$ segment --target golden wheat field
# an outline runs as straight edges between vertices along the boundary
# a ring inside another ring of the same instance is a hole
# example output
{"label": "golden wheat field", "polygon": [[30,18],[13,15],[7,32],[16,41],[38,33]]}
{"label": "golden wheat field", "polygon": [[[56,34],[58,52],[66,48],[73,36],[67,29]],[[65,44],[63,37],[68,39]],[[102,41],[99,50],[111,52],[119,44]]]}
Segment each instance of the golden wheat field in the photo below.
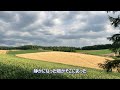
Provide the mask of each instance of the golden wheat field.
{"label": "golden wheat field", "polygon": [[6,54],[8,51],[9,50],[0,50],[0,54]]}
{"label": "golden wheat field", "polygon": [[100,69],[98,65],[98,63],[103,63],[106,59],[110,60],[114,60],[112,58],[97,56],[93,55],[81,54],[77,53],[63,52],[38,52],[40,53],[36,53],[22,54],[18,54],[15,56],[26,58],[37,60],[47,61],[49,62],[53,62],[65,64],[77,66],[79,66],[93,68]]}

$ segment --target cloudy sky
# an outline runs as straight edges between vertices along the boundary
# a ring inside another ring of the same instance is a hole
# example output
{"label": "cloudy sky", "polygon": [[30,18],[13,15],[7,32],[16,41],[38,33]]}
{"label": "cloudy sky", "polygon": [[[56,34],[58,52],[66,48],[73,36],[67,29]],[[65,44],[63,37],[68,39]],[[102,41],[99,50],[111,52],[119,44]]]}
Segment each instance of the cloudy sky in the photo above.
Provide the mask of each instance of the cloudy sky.
{"label": "cloudy sky", "polygon": [[108,37],[115,33],[119,33],[119,29],[116,29],[111,26],[109,21],[108,16],[109,14],[104,11],[0,11],[0,46],[4,45],[9,46],[15,46],[33,44],[37,45],[54,46],[73,46],[80,47],[84,46],[100,44],[103,44],[112,43],[106,39]]}

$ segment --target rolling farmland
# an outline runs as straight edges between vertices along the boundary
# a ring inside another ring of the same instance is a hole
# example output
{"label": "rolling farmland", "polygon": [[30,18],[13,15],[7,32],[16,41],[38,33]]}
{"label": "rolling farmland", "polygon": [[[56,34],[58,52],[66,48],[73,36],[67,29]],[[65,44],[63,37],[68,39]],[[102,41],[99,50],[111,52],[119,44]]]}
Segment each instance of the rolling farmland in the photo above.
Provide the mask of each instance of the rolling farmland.
{"label": "rolling farmland", "polygon": [[36,53],[22,54],[17,54],[16,56],[25,58],[37,60],[41,60],[50,62],[54,62],[59,63],[71,65],[78,66],[93,68],[100,69],[98,66],[98,63],[103,63],[107,60],[106,59],[110,60],[114,60],[111,58],[98,56],[92,55],[74,53],[66,52],[40,52]]}
{"label": "rolling farmland", "polygon": [[[120,79],[120,74],[116,72],[106,73],[106,71],[105,70],[97,69],[95,68],[98,68],[96,64],[96,66],[91,63],[95,63],[93,58],[92,61],[86,62],[86,64],[85,66],[85,62],[86,58],[83,62],[81,61],[81,64],[78,61],[77,58],[80,58],[80,56],[83,58],[83,56],[85,57],[84,58],[87,57],[90,59],[88,56],[86,56],[83,55],[81,53],[79,57],[79,54],[77,53],[68,53],[60,52],[54,52],[54,54],[56,53],[56,57],[53,53],[47,55],[47,53],[51,53],[49,52],[44,52],[45,54],[41,54],[41,56],[43,55],[46,60],[42,59],[29,59],[28,57],[26,58],[15,56],[16,55],[21,55],[25,54],[26,55],[30,54],[34,54],[36,58],[40,57],[40,55],[37,56],[37,53],[44,53],[42,52],[37,52],[32,50],[28,50],[24,51],[23,50],[17,51],[11,51],[11,50],[7,52],[9,53],[4,54],[0,54],[0,79]],[[34,74],[32,70],[36,68],[41,69],[64,69],[62,68],[67,69],[86,69],[87,71],[87,73],[85,74],[71,74],[67,73],[59,74]],[[57,59],[59,60],[61,58],[65,60],[64,64],[62,61],[60,64],[60,60],[58,63]],[[81,65],[83,64],[84,64],[84,66],[79,66],[78,64],[77,66],[77,62],[80,64]],[[76,64],[74,66],[72,63],[71,65],[69,64],[74,62]],[[94,68],[88,67],[87,65],[89,65],[93,67]],[[51,59],[51,61],[48,61],[47,58]],[[52,59],[54,57],[53,61],[52,63]],[[73,61],[74,58],[76,60],[74,61]],[[79,60],[84,60],[83,59],[79,59]],[[101,57],[102,59],[105,57]],[[69,62],[68,60],[66,59],[69,59]],[[95,57],[97,57],[96,55]],[[97,58],[96,60],[98,60]],[[56,59],[56,63],[55,61]],[[67,60],[67,63],[66,61]]]}
{"label": "rolling farmland", "polygon": [[0,79],[120,79],[120,34],[119,30],[120,22],[120,15],[119,11],[71,11],[66,11],[14,11],[1,11],[0,14],[0,72]]}

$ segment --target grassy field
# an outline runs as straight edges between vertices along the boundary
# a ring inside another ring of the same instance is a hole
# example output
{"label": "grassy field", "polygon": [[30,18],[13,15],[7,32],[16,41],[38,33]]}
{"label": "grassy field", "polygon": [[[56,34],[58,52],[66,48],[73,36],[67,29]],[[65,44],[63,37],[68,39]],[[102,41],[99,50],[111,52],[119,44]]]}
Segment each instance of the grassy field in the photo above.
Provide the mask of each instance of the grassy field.
{"label": "grassy field", "polygon": [[[16,53],[15,51],[13,55],[11,53],[2,55],[1,53],[0,56],[0,79],[120,79],[120,73],[113,72],[111,73],[107,73],[103,70],[92,69],[88,68],[80,67],[69,65],[61,64],[57,63],[53,63],[45,61],[40,61],[28,59],[21,58],[14,56],[15,52]],[[87,73],[85,74],[80,74],[82,73],[76,74],[70,74],[66,73],[62,74],[33,74],[33,69],[61,69],[59,68],[64,69],[62,68],[67,69],[74,69],[72,68],[79,69],[86,69],[87,71]],[[21,51],[20,51],[21,53],[23,52]],[[30,52],[29,50],[28,52]],[[27,51],[26,52],[27,54]]]}
{"label": "grassy field", "polygon": [[[54,63],[53,63],[42,61],[33,60],[20,58],[10,55],[6,55],[8,54],[4,55],[0,55],[0,79],[120,79],[120,74],[118,73],[106,73],[105,71],[101,70],[86,68],[81,67],[77,67],[69,65]],[[87,70],[87,74],[66,74],[68,73],[62,74],[33,74],[33,69],[37,69],[35,68],[40,69],[56,69],[61,68],[61,69],[65,68],[74,69],[72,68],[81,69],[85,69]]]}
{"label": "grassy field", "polygon": [[[108,54],[112,52],[108,49],[104,49],[102,50],[76,50],[77,53],[81,52],[79,53],[84,53],[94,55],[99,55]],[[50,50],[20,50],[16,51],[10,51],[6,54],[17,55],[15,54],[19,54],[32,53],[39,52],[52,51]]]}
{"label": "grassy field", "polygon": [[49,50],[20,50],[16,51],[10,51],[6,54],[8,54],[14,55],[19,54],[32,53],[40,52],[51,51]]}
{"label": "grassy field", "polygon": [[83,53],[94,55],[100,55],[113,53],[108,49],[104,49],[102,50],[76,50],[76,52],[80,53],[78,52]]}

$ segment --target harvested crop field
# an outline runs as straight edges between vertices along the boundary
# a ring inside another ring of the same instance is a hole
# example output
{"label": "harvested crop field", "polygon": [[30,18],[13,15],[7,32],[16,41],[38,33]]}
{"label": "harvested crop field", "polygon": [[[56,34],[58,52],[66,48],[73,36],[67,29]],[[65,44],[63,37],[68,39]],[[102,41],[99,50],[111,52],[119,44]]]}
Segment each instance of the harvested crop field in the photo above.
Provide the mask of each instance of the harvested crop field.
{"label": "harvested crop field", "polygon": [[49,62],[53,62],[65,64],[77,66],[79,66],[93,68],[100,69],[98,65],[98,63],[103,63],[107,60],[106,59],[110,60],[114,60],[112,58],[104,57],[99,56],[91,55],[76,53],[62,52],[40,52],[38,53],[21,54],[17,54],[16,56],[26,58],[37,60],[47,61]]}
{"label": "harvested crop field", "polygon": [[0,50],[0,54],[6,54],[8,51],[9,50]]}

